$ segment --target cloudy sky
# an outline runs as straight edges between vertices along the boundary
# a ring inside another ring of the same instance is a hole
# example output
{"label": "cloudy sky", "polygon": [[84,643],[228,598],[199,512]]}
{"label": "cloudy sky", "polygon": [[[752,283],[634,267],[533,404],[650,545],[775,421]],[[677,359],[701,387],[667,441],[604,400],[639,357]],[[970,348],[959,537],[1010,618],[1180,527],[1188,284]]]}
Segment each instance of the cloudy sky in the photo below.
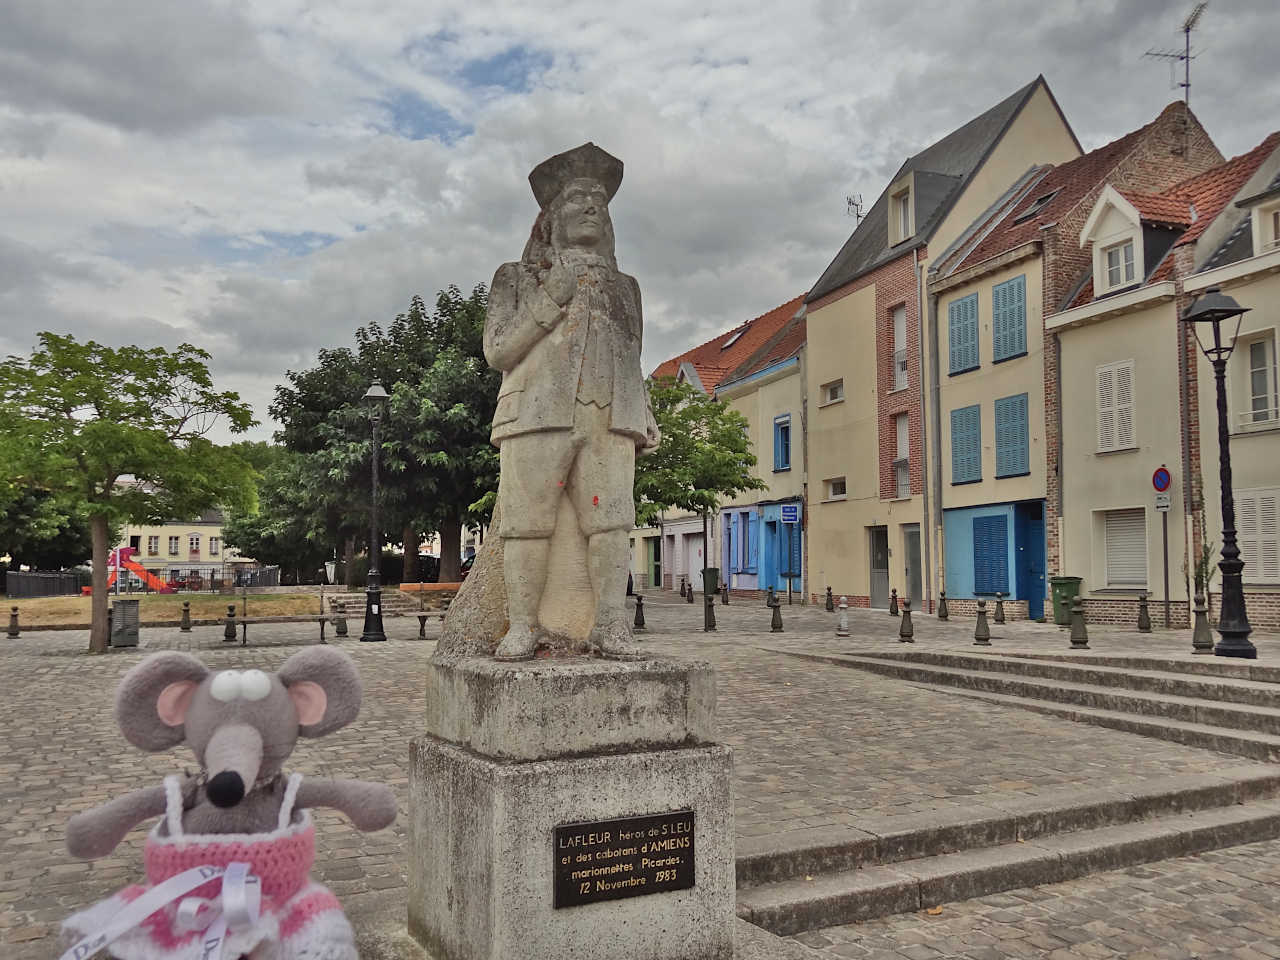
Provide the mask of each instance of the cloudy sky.
{"label": "cloudy sky", "polygon": [[[1086,150],[1142,125],[1175,97],[1168,65],[1141,57],[1148,48],[1176,48],[1189,1],[876,0],[567,2],[344,0],[5,0],[0,5],[0,354],[29,352],[39,329],[112,343],[198,344],[211,351],[218,383],[252,401],[269,436],[266,404],[285,370],[309,366],[320,347],[344,345],[361,322],[390,320],[416,294],[489,282],[498,263],[518,258],[537,210],[525,177],[541,159],[590,139],[625,160],[626,178],[612,206],[621,267],[641,281],[646,313],[645,367],[807,290],[854,227],[843,199],[860,192],[869,205],[903,159],[1043,72]],[[1196,33],[1191,105],[1227,156],[1243,153],[1280,125],[1280,77],[1273,68],[1280,13],[1274,0],[1213,0]]]}

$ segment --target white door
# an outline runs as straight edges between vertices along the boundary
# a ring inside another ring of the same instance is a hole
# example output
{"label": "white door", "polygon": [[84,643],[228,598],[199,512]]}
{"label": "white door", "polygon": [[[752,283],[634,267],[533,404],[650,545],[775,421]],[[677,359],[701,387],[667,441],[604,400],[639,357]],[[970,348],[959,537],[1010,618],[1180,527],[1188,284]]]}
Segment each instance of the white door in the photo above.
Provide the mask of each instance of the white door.
{"label": "white door", "polygon": [[700,532],[695,534],[687,534],[683,537],[684,551],[684,569],[691,583],[697,592],[701,592],[703,583],[702,570],[704,566],[703,538]]}

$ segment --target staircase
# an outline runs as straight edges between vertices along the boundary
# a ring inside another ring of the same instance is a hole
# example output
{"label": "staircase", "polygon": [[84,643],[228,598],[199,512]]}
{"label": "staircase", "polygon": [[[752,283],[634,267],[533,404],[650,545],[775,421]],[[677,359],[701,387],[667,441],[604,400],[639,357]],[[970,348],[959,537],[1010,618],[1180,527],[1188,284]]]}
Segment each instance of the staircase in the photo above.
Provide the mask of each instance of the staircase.
{"label": "staircase", "polygon": [[[738,841],[738,916],[780,935],[912,911],[1016,888],[1064,881],[1095,872],[1280,836],[1280,768],[1257,762],[1244,762],[1207,775],[1185,775],[1135,782],[1119,788],[984,804],[965,812],[887,816],[840,832],[824,829]],[[1280,759],[1280,668],[1202,661],[1164,661],[1147,658],[1018,656],[984,653],[909,651],[827,654],[776,651],[923,684],[944,694],[976,698],[1264,761]]]}
{"label": "staircase", "polygon": [[[420,612],[418,598],[402,592],[395,587],[382,590],[381,597],[381,612],[384,617],[412,616]],[[346,592],[326,596],[332,615],[353,618],[363,617],[365,609],[366,601],[364,592]],[[429,599],[424,612],[434,612]]]}

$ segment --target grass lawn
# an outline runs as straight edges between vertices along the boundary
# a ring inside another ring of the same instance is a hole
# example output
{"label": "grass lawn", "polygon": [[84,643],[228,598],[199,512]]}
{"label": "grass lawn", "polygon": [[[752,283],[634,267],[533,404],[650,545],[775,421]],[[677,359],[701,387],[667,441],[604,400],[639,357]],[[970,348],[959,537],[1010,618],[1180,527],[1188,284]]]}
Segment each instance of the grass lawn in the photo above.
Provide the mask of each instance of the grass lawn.
{"label": "grass lawn", "polygon": [[[190,601],[192,619],[215,619],[226,616],[227,605],[234,600],[238,617],[242,611],[240,595],[198,594],[141,595],[134,593],[132,597],[140,599],[141,623],[180,619],[183,601]],[[43,625],[79,624],[88,627],[91,619],[91,597],[61,596],[6,601],[9,607],[18,606],[22,628],[36,628]],[[319,594],[250,594],[247,599],[247,612],[249,616],[320,614]]]}

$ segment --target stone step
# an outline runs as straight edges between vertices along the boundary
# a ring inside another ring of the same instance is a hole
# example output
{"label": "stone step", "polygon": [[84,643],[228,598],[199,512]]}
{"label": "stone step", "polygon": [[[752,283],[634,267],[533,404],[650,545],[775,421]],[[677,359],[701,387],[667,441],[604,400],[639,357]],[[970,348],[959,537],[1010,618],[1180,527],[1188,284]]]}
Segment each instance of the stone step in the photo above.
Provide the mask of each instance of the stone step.
{"label": "stone step", "polygon": [[[1019,652],[1013,655],[1023,659],[1063,661],[1144,670],[1152,670],[1208,676],[1214,676],[1273,683],[1280,683],[1280,666],[1258,664],[1249,660],[1201,656],[1184,659],[1162,658],[1122,655],[1101,655],[1094,653],[1075,652],[1069,653],[1065,651],[1061,654]],[[998,655],[1007,655],[997,650],[991,650]]]}
{"label": "stone step", "polygon": [[860,819],[858,828],[809,828],[759,837],[739,838],[736,853],[736,878],[739,889],[817,874],[837,872],[950,853],[1187,812],[1241,804],[1280,796],[1280,770],[1253,763],[1229,767],[1211,774],[1182,775],[1144,780],[1108,788],[1069,792],[1053,797],[1017,796],[1007,800],[988,800],[974,807]]}
{"label": "stone step", "polygon": [[737,897],[738,916],[771,932],[785,936],[819,928],[856,922],[896,913],[909,912],[1017,888],[1061,882],[1097,872],[1273,838],[1280,836],[1280,801],[1261,801],[1070,833],[1049,835],[1032,840],[909,860],[889,866],[872,866],[739,889]]}
{"label": "stone step", "polygon": [[827,660],[904,680],[938,686],[951,686],[982,693],[996,693],[1028,700],[1047,700],[1078,707],[1111,712],[1128,713],[1182,723],[1254,732],[1280,737],[1280,709],[1236,703],[1223,703],[1198,698],[1149,693],[1061,680],[1040,679],[978,669],[963,669],[910,661],[869,653]]}
{"label": "stone step", "polygon": [[1280,708],[1280,683],[1237,678],[1212,674],[1196,675],[1150,666],[1140,668],[1112,664],[1082,663],[1073,659],[1049,660],[1015,655],[984,653],[949,653],[922,650],[917,651],[857,653],[857,656],[912,662],[1036,678],[1060,680],[1103,687],[1116,687],[1163,695],[1276,708]]}

